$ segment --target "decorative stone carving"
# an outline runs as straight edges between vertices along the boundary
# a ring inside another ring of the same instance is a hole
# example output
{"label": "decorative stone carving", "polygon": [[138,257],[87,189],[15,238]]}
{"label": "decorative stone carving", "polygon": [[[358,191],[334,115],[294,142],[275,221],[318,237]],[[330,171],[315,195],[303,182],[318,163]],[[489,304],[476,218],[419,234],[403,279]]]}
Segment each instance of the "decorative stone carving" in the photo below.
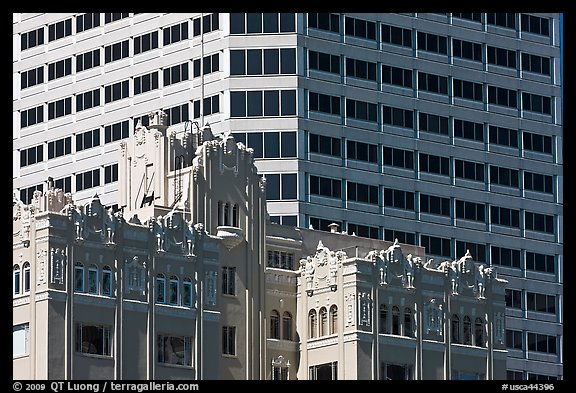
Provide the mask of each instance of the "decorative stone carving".
{"label": "decorative stone carving", "polygon": [[498,343],[503,344],[504,344],[505,333],[504,318],[503,314],[501,312],[497,312],[494,316],[494,338]]}
{"label": "decorative stone carving", "polygon": [[80,241],[84,240],[85,224],[85,216],[84,212],[80,206],[69,206],[68,211],[68,215],[74,226],[75,240]]}
{"label": "decorative stone carving", "polygon": [[424,305],[424,327],[426,334],[432,333],[441,336],[443,335],[443,309],[442,305],[435,299],[429,299],[431,300]]}
{"label": "decorative stone carving", "polygon": [[158,253],[162,253],[166,252],[165,247],[166,234],[165,225],[162,216],[158,215],[155,220],[153,216],[149,220],[149,226],[153,234],[155,241],[155,251]]}
{"label": "decorative stone carving", "polygon": [[46,259],[47,251],[45,250],[41,250],[37,252],[37,283],[38,285],[42,284],[46,282]]}
{"label": "decorative stone carving", "polygon": [[460,279],[460,272],[458,268],[458,261],[444,261],[439,265],[438,270],[443,271],[450,283],[451,289],[451,295],[455,296],[459,295]]}
{"label": "decorative stone carving", "polygon": [[30,247],[30,228],[32,216],[32,213],[29,206],[24,206],[21,212],[21,225],[22,225],[20,233],[20,237],[22,244],[26,247]]}
{"label": "decorative stone carving", "polygon": [[372,309],[372,301],[370,293],[366,292],[360,292],[359,295],[359,302],[360,316],[359,325],[364,325],[370,327],[371,323]]}
{"label": "decorative stone carving", "polygon": [[403,275],[404,286],[408,289],[414,289],[414,285],[413,285],[415,273],[415,269],[421,264],[421,258],[417,257],[413,257],[412,254],[408,254],[404,261],[404,277]]}
{"label": "decorative stone carving", "polygon": [[477,267],[475,278],[475,291],[476,295],[479,300],[485,300],[485,292],[486,282],[491,272],[491,268],[485,268],[482,264]]}
{"label": "decorative stone carving", "polygon": [[139,257],[136,254],[131,260],[126,259],[124,269],[124,293],[127,294],[133,292],[141,295],[145,295],[146,287],[145,289],[146,277],[146,262],[144,261],[141,262]]}
{"label": "decorative stone carving", "polygon": [[205,300],[207,305],[215,306],[217,303],[217,271],[205,271]]}
{"label": "decorative stone carving", "polygon": [[346,327],[353,326],[355,326],[355,309],[356,305],[355,300],[356,296],[353,293],[345,295],[344,300],[345,298],[346,314]]}
{"label": "decorative stone carving", "polygon": [[66,255],[64,249],[56,248],[51,248],[51,283],[60,285],[64,284],[64,274],[66,267]]}

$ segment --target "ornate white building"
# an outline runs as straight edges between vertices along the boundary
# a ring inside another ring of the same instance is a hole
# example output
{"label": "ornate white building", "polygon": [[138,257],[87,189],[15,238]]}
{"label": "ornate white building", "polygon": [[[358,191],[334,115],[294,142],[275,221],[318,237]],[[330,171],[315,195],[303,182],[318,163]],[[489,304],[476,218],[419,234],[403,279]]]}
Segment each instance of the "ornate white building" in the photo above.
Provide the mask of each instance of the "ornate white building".
{"label": "ornate white building", "polygon": [[336,223],[331,233],[272,224],[267,220],[265,179],[256,170],[252,150],[235,141],[229,132],[214,136],[208,126],[195,131],[165,126],[163,112],[150,113],[150,127],[137,126],[133,136],[120,144],[118,210],[103,205],[97,195],[81,206],[49,180],[46,193],[36,192],[29,206],[13,197],[13,378],[18,379],[502,379],[506,377],[505,313],[505,280],[499,279],[495,270],[474,261],[469,252],[456,261],[436,261],[425,256],[423,247],[358,237],[338,232]]}

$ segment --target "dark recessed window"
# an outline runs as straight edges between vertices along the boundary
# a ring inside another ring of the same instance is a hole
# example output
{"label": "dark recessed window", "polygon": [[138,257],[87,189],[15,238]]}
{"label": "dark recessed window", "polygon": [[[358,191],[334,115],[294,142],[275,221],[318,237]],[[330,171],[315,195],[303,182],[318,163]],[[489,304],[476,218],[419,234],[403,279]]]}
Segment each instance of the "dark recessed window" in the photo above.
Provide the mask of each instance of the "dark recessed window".
{"label": "dark recessed window", "polygon": [[313,51],[308,51],[308,64],[310,69],[333,73],[336,74],[340,74],[340,58],[339,56],[326,53]]}
{"label": "dark recessed window", "polygon": [[105,64],[111,62],[116,61],[129,56],[129,40],[124,40],[126,41],[119,42],[111,45],[105,46],[104,51],[105,49]]}
{"label": "dark recessed window", "polygon": [[519,220],[519,210],[495,206],[490,206],[490,213],[491,223],[493,224],[511,227],[518,228],[520,227]]}
{"label": "dark recessed window", "polygon": [[518,148],[518,131],[516,130],[490,125],[489,128],[489,142],[495,144]]}
{"label": "dark recessed window", "polygon": [[44,27],[43,27],[27,32],[21,34],[21,49],[22,51],[30,48],[44,44]]}
{"label": "dark recessed window", "polygon": [[162,28],[163,34],[163,45],[165,46],[184,40],[188,39],[188,21],[179,24],[168,27]]}
{"label": "dark recessed window", "polygon": [[63,21],[58,22],[48,25],[48,33],[49,37],[48,41],[50,42],[64,37],[70,36],[72,33],[72,17]]}
{"label": "dark recessed window", "polygon": [[100,26],[100,13],[85,13],[87,14],[80,15],[76,17],[76,32],[78,33],[89,30],[96,27]]}
{"label": "dark recessed window", "polygon": [[412,70],[395,67],[382,64],[382,83],[395,85],[401,87],[412,88]]}
{"label": "dark recessed window", "polygon": [[34,86],[40,84],[44,82],[44,68],[45,67],[41,66],[34,69],[26,71],[23,71],[20,73],[21,77],[21,83],[20,87],[23,89]]}
{"label": "dark recessed window", "polygon": [[308,13],[308,24],[309,28],[314,28],[336,33],[340,33],[340,17],[338,14],[322,13]]}
{"label": "dark recessed window", "polygon": [[100,65],[100,49],[95,49],[95,50],[80,54],[76,56],[76,73],[96,67]]}
{"label": "dark recessed window", "polygon": [[341,156],[341,142],[340,138],[335,138],[327,136],[320,135],[309,133],[309,148],[311,153],[317,153],[339,157]]}
{"label": "dark recessed window", "polygon": [[413,129],[413,110],[399,108],[387,106],[383,106],[383,117],[382,122],[386,125],[390,125],[400,127]]}
{"label": "dark recessed window", "polygon": [[484,164],[461,160],[455,159],[455,177],[460,178],[466,179],[470,180],[484,182]]}
{"label": "dark recessed window", "polygon": [[519,179],[519,171],[515,169],[500,167],[492,165],[489,165],[490,183],[499,185],[504,186],[518,188],[519,184],[518,177]]}
{"label": "dark recessed window", "polygon": [[154,31],[140,36],[134,37],[134,55],[142,53],[158,48],[158,31]]}
{"label": "dark recessed window", "polygon": [[412,30],[408,29],[382,24],[381,32],[382,38],[382,42],[406,47],[408,48],[412,48]]}
{"label": "dark recessed window", "polygon": [[497,265],[516,268],[520,268],[520,251],[503,247],[491,246],[491,262],[493,265]]}

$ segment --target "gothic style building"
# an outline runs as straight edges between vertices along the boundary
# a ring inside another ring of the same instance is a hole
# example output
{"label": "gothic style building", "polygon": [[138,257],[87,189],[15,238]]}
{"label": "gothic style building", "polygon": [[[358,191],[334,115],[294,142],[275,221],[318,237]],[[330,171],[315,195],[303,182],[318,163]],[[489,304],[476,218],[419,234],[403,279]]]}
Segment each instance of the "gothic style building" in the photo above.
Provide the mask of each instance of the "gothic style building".
{"label": "gothic style building", "polygon": [[265,178],[260,177],[254,163],[253,150],[236,141],[229,132],[214,136],[209,127],[191,129],[189,122],[166,128],[162,111],[150,113],[150,127],[137,126],[133,136],[120,144],[118,173],[119,209],[103,206],[97,194],[85,205],[74,204],[73,196],[55,187],[50,178],[46,192],[37,191],[28,205],[13,197],[13,378],[19,379],[505,379],[506,373],[505,316],[505,280],[499,279],[495,270],[473,260],[469,252],[454,261],[439,261],[426,257],[423,247],[360,237],[339,232],[335,223],[331,233],[272,224],[267,219]]}

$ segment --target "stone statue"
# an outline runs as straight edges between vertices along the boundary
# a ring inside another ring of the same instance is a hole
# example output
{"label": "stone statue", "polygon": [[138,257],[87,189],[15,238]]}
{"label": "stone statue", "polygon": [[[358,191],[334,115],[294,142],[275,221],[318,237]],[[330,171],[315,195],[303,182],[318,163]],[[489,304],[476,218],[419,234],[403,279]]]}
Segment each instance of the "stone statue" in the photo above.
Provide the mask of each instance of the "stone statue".
{"label": "stone statue", "polygon": [[156,252],[165,252],[164,246],[165,242],[165,228],[163,220],[161,215],[158,215],[156,219],[150,219],[152,231],[156,240]]}
{"label": "stone statue", "polygon": [[191,220],[187,225],[184,226],[184,237],[183,248],[184,246],[186,252],[186,256],[189,257],[194,256],[194,237],[195,231],[192,222]]}
{"label": "stone statue", "polygon": [[387,272],[387,266],[386,251],[382,250],[379,253],[377,250],[369,251],[367,258],[374,262],[375,266],[379,273],[379,285],[382,286],[388,284],[386,280]]}
{"label": "stone statue", "polygon": [[408,254],[404,261],[404,279],[406,287],[407,288],[414,288],[413,283],[414,279],[415,265],[421,259],[417,257],[413,257],[412,254]]}
{"label": "stone statue", "polygon": [[306,259],[305,272],[306,273],[307,289],[312,289],[314,270],[315,272],[315,265],[312,257],[308,256]]}
{"label": "stone statue", "polygon": [[85,220],[85,215],[81,207],[75,204],[69,211],[71,219],[74,224],[75,232],[75,240],[84,240]]}
{"label": "stone statue", "polygon": [[441,270],[447,275],[449,280],[451,284],[451,295],[459,295],[459,290],[460,272],[458,264],[458,261],[443,261],[439,266],[439,270]]}
{"label": "stone statue", "polygon": [[115,235],[117,224],[117,220],[116,216],[115,216],[112,208],[108,208],[110,209],[107,209],[106,214],[104,220],[106,232],[106,243],[109,244],[114,244],[115,242]]}
{"label": "stone statue", "polygon": [[333,252],[332,251],[328,261],[330,277],[330,281],[332,284],[336,284],[336,277],[337,273],[338,259],[336,255],[337,254]]}
{"label": "stone statue", "polygon": [[476,292],[479,300],[480,299],[485,299],[485,290],[486,282],[487,278],[491,271],[489,268],[485,268],[482,264],[478,266],[475,277],[476,287]]}

